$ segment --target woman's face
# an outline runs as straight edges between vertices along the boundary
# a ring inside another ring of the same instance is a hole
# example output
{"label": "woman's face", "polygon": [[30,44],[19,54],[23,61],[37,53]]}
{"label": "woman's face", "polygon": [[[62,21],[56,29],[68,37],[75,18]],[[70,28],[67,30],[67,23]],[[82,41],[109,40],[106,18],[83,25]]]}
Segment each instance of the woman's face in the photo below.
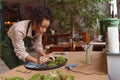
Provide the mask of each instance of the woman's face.
{"label": "woman's face", "polygon": [[40,24],[42,25],[38,25],[38,28],[36,25],[36,32],[37,34],[41,34],[45,32],[46,32],[46,31],[50,24],[50,20],[46,19],[43,19],[42,23]]}

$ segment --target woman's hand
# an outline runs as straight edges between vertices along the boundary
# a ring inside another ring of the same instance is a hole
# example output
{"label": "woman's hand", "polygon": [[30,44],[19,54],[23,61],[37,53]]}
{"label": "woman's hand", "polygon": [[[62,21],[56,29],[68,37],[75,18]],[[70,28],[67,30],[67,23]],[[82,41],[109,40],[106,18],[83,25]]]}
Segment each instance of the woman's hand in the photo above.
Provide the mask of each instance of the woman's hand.
{"label": "woman's hand", "polygon": [[44,63],[49,61],[49,58],[45,56],[42,56],[38,58],[38,62],[37,63],[39,64]]}
{"label": "woman's hand", "polygon": [[55,57],[51,55],[48,55],[50,61],[51,59],[54,60],[55,60]]}
{"label": "woman's hand", "polygon": [[47,62],[51,60],[55,60],[55,57],[51,55],[46,55],[48,56],[40,56],[38,59],[37,63],[39,64]]}

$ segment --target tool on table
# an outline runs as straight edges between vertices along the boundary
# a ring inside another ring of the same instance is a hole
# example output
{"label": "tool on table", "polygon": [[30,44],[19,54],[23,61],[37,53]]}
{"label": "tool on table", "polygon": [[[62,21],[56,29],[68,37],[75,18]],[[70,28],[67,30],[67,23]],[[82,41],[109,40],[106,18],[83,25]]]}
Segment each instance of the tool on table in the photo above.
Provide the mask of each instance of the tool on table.
{"label": "tool on table", "polygon": [[74,63],[72,64],[70,64],[64,67],[67,68],[69,70],[71,70],[78,65]]}
{"label": "tool on table", "polygon": [[17,70],[15,71],[27,74],[31,73],[33,71],[27,70]]}

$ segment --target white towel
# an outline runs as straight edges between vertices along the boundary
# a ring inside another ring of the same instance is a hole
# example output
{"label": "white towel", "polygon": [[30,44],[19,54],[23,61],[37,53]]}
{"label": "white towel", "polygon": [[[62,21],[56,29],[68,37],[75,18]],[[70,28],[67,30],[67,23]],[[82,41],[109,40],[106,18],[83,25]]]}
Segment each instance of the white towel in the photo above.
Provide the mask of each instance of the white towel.
{"label": "white towel", "polygon": [[107,28],[108,30],[108,51],[111,53],[119,53],[119,32],[118,27],[109,27]]}

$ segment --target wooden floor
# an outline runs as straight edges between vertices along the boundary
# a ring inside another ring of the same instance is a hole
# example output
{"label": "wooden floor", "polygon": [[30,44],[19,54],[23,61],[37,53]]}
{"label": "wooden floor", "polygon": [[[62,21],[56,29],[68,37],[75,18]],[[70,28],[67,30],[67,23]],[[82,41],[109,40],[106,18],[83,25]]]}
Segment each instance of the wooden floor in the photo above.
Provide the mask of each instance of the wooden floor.
{"label": "wooden floor", "polygon": [[0,58],[0,74],[5,72],[9,70],[8,68]]}

